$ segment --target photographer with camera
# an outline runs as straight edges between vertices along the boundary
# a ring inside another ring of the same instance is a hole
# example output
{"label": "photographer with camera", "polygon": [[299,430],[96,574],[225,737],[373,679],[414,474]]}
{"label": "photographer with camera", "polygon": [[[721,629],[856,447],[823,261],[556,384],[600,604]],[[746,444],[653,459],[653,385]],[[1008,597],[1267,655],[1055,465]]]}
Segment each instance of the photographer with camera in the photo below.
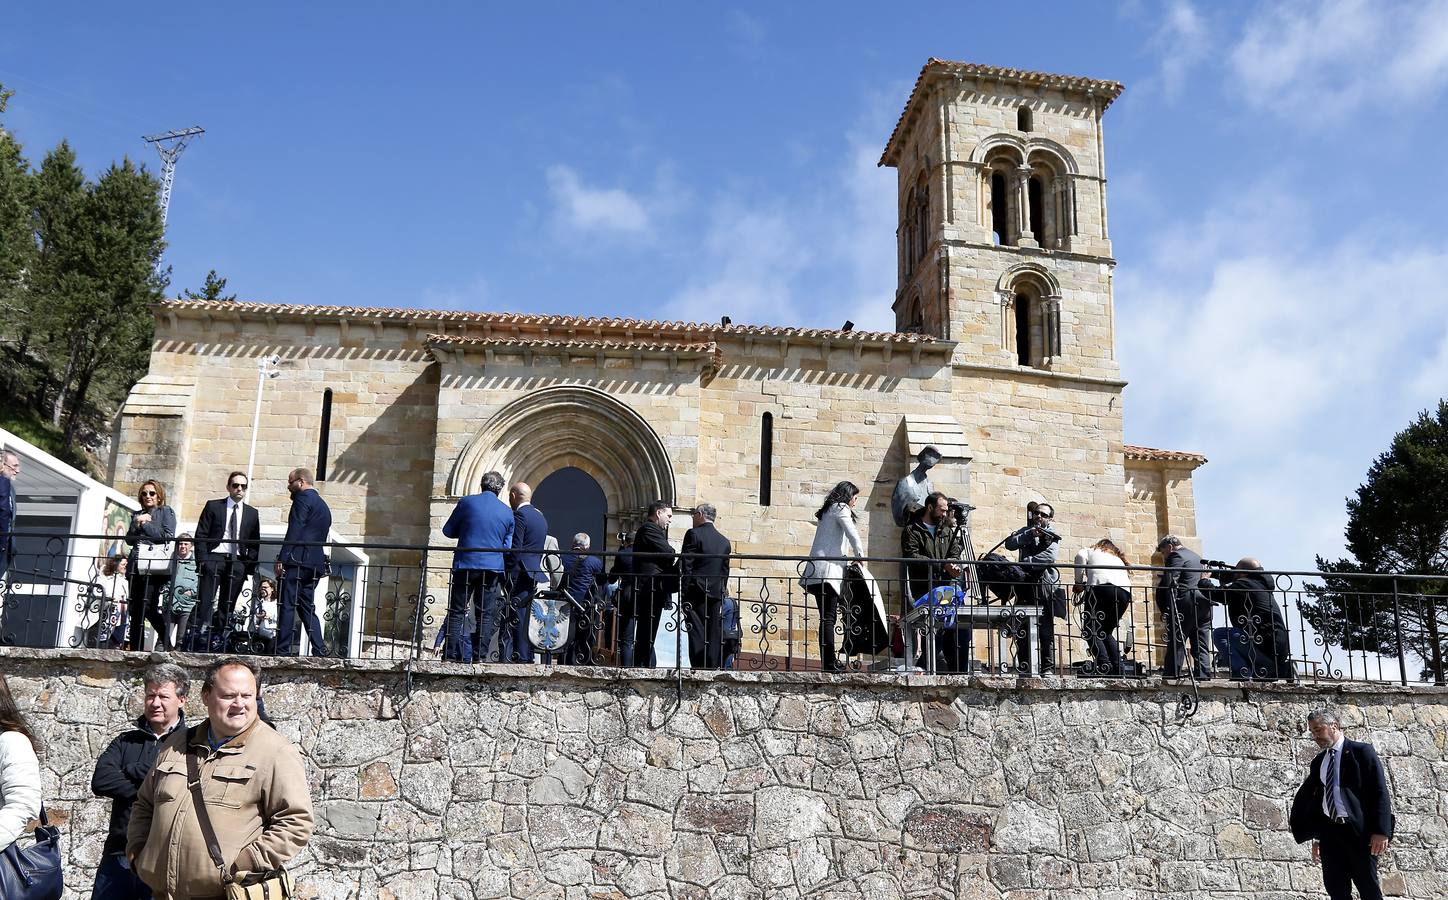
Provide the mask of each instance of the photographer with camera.
{"label": "photographer with camera", "polygon": [[[1053,529],[1054,508],[1044,501],[1027,505],[1027,525],[1013,533],[1003,543],[1006,549],[1018,551],[1018,562],[1033,564],[1025,567],[1026,583],[1018,587],[1016,601],[1018,605],[1042,606],[1038,627],[1040,670],[1042,674],[1055,674],[1054,618],[1066,618],[1065,596],[1059,585],[1059,574],[1054,567],[1056,547],[1061,538]],[[1017,639],[1017,666],[1023,671],[1028,670],[1029,649],[1027,637]]]}
{"label": "photographer with camera", "polygon": [[1283,611],[1274,599],[1275,580],[1255,558],[1244,557],[1232,568],[1222,561],[1208,560],[1203,563],[1214,570],[1211,576],[1223,586],[1214,591],[1211,600],[1226,606],[1228,618],[1225,641],[1231,666],[1231,678],[1235,680],[1295,680],[1295,668],[1291,659],[1289,634]]}

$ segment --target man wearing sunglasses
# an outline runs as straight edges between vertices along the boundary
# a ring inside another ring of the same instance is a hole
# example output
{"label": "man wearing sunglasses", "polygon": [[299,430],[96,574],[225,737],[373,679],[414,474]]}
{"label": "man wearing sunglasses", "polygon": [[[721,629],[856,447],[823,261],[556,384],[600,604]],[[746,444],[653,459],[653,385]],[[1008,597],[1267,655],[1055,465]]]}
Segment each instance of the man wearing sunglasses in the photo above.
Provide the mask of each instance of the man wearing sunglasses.
{"label": "man wearing sunglasses", "polygon": [[[226,652],[225,642],[236,602],[244,586],[254,576],[258,559],[260,534],[258,511],[246,502],[250,476],[240,471],[232,471],[226,480],[228,496],[207,501],[198,522],[195,537],[200,565],[198,610],[195,621],[199,639],[192,649],[202,652]],[[212,613],[220,589],[220,609]]]}

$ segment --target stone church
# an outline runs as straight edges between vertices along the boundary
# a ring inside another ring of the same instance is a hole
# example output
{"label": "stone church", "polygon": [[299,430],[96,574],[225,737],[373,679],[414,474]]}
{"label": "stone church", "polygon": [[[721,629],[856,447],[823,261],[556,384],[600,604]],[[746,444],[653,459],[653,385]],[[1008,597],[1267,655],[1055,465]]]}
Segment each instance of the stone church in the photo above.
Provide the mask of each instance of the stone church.
{"label": "stone church", "polygon": [[[162,480],[183,523],[195,520],[205,499],[223,495],[227,472],[247,465],[260,360],[280,357],[259,412],[252,497],[272,533],[285,523],[287,470],[315,466],[341,541],[448,545],[440,530],[458,495],[477,491],[480,476],[492,468],[533,485],[546,515],[549,497],[600,536],[628,530],[656,497],[685,508],[706,500],[719,507],[719,527],[743,554],[804,554],[813,538],[813,513],[832,484],[846,478],[861,486],[860,527],[871,556],[896,556],[899,536],[889,511],[890,492],[921,446],[934,443],[946,457],[930,475],[936,486],[974,505],[974,546],[986,548],[1023,522],[1023,505],[1036,498],[1053,502],[1067,562],[1075,548],[1109,535],[1137,562],[1147,563],[1160,533],[1195,536],[1191,474],[1204,457],[1129,445],[1123,436],[1123,382],[1116,357],[1112,246],[1108,229],[1103,116],[1124,87],[1116,82],[931,59],[924,65],[879,161],[898,172],[896,329],[889,332],[405,308],[360,308],[337,303],[167,301],[158,306],[149,372],[123,406],[112,465],[114,485],[128,493],[147,477]],[[415,565],[415,551],[385,551],[373,560]],[[767,562],[745,561],[736,570],[779,575]],[[553,523],[564,547],[573,530]]]}

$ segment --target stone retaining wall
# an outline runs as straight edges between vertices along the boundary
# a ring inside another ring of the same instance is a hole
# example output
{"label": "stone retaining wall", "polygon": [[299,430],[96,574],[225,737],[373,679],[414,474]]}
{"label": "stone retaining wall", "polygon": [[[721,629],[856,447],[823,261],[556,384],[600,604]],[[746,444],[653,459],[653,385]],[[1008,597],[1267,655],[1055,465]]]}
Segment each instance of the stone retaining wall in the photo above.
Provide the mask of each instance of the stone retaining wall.
{"label": "stone retaining wall", "polygon": [[[1286,806],[1314,750],[1304,733],[1304,714],[1326,700],[1338,704],[1353,736],[1374,742],[1387,762],[1399,832],[1383,866],[1388,894],[1428,900],[1448,894],[1448,690],[1393,687],[1203,688],[1201,708],[1188,722],[1179,720],[1179,689],[1155,684],[932,678],[827,677],[793,674],[670,675],[420,664],[411,677],[390,665],[292,662],[269,667],[263,697],[280,730],[302,745],[319,820],[315,839],[295,867],[304,898],[928,897],[995,898],[1288,898],[1322,896],[1319,872],[1285,829]],[[44,740],[45,799],[63,829],[71,897],[86,897],[107,821],[108,804],[89,795],[93,759],[139,709],[131,681],[146,660],[118,653],[2,650],[0,664],[22,709]],[[186,712],[200,717],[198,683]],[[204,661],[178,656],[199,675]]]}

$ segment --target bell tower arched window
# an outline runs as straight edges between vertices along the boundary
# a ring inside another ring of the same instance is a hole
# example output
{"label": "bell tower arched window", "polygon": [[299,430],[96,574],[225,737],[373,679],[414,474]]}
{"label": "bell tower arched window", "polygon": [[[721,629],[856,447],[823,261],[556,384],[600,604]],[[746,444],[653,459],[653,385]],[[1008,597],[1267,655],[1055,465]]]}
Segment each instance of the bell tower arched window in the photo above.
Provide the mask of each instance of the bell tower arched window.
{"label": "bell tower arched window", "polygon": [[1008,183],[1005,173],[997,170],[990,175],[990,202],[991,226],[995,244],[1010,245]]}
{"label": "bell tower arched window", "polygon": [[1014,309],[1015,350],[1019,366],[1031,366],[1036,364],[1032,338],[1032,311],[1035,304],[1030,294],[1024,292],[1015,294]]}

